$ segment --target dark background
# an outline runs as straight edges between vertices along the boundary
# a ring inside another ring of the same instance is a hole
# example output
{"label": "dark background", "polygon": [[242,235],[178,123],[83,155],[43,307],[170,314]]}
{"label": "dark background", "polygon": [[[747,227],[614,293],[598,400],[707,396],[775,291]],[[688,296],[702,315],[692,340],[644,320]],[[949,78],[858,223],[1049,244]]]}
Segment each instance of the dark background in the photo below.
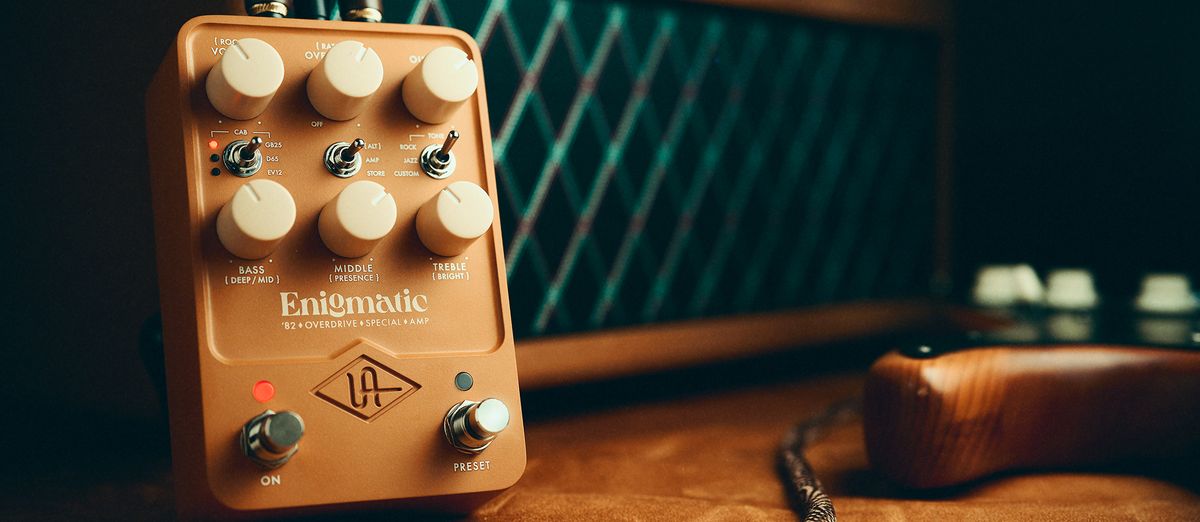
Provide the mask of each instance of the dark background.
{"label": "dark background", "polygon": [[[157,307],[149,191],[145,163],[147,142],[143,130],[142,94],[172,37],[186,18],[219,10],[223,1],[201,2],[72,2],[54,4],[63,17],[11,12],[4,95],[8,165],[2,178],[5,231],[5,369],[0,385],[9,419],[4,438],[23,458],[2,460],[10,464],[53,457],[21,443],[51,442],[56,455],[79,455],[72,448],[113,448],[115,453],[163,443],[158,402],[137,355],[138,327]],[[1111,299],[1128,299],[1142,272],[1178,269],[1199,277],[1196,200],[1200,192],[1200,6],[1193,2],[1129,2],[961,2],[957,12],[956,145],[954,262],[959,289],[969,282],[974,267],[985,262],[1029,261],[1039,269],[1084,265],[1096,269],[1103,292]]]}

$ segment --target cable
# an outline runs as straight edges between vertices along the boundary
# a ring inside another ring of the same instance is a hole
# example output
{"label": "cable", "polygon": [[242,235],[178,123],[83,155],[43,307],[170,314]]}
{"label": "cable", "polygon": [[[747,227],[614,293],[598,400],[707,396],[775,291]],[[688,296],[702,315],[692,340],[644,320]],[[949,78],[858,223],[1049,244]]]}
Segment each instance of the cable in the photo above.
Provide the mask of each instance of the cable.
{"label": "cable", "polygon": [[780,470],[786,485],[789,498],[793,508],[804,522],[836,522],[837,518],[831,498],[825,493],[820,482],[813,473],[811,466],[804,455],[804,448],[825,435],[831,427],[859,417],[861,413],[862,401],[861,397],[854,397],[832,405],[819,414],[796,425],[785,434],[780,446]]}

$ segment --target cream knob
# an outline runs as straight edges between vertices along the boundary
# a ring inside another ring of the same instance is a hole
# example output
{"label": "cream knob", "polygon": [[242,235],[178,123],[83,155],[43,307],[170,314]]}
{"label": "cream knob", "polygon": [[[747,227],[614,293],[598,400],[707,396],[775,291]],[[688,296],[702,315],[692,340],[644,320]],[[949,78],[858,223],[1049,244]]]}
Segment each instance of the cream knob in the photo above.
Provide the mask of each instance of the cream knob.
{"label": "cream knob", "polygon": [[234,196],[220,211],[217,218],[217,231],[220,242],[233,255],[246,259],[258,259],[268,256],[278,245],[294,225],[296,217],[296,205],[288,190],[280,184],[272,180],[260,179],[242,185],[236,192]]}
{"label": "cream knob", "polygon": [[373,181],[364,180],[355,182],[345,187],[335,199],[326,204],[319,216],[318,229],[320,236],[327,247],[337,255],[350,258],[360,257],[369,253],[381,239],[393,229],[397,219],[397,207],[393,196],[387,193],[383,186]]}
{"label": "cream knob", "polygon": [[352,119],[362,113],[373,94],[380,88],[384,73],[382,61],[374,50],[357,41],[347,40],[334,45],[326,54],[309,75],[306,88],[309,99],[315,109],[327,118],[340,121]]}
{"label": "cream knob", "polygon": [[230,45],[208,74],[205,84],[208,98],[217,111],[230,118],[241,120],[251,119],[265,111],[282,82],[284,73],[283,63],[279,54],[269,43],[253,38],[241,38]]}
{"label": "cream knob", "polygon": [[419,208],[416,219],[418,237],[429,250],[436,254],[449,257],[459,255],[490,228],[493,220],[494,208],[490,196],[476,184],[466,181],[458,181],[447,186]]}
{"label": "cream knob", "polygon": [[478,72],[475,64],[464,51],[452,47],[439,47],[429,52],[419,64],[404,79],[402,87],[402,97],[405,105],[413,116],[422,121],[433,124],[444,123],[450,119],[455,111],[473,95],[478,85]]}

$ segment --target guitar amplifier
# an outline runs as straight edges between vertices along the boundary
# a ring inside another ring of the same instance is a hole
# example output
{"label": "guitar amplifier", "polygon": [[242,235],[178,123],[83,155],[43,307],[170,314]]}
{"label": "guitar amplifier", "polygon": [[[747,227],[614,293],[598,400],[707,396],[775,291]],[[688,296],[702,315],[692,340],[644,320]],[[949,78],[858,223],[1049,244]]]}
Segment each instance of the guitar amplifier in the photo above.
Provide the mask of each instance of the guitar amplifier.
{"label": "guitar amplifier", "polygon": [[929,295],[935,276],[945,276],[946,169],[943,90],[945,36],[937,24],[840,23],[793,15],[687,2],[421,0],[386,2],[387,21],[452,26],[474,35],[489,67],[489,96],[504,245],[523,388],[612,376],[863,333],[862,326],[898,325],[922,320],[911,302],[889,307],[893,300]]}

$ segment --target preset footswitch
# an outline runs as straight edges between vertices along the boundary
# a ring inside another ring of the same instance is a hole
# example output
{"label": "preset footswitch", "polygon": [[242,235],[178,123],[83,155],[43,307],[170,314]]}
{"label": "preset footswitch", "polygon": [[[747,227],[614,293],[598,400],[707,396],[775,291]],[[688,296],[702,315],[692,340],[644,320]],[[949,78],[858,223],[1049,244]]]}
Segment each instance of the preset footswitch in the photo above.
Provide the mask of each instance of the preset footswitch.
{"label": "preset footswitch", "polygon": [[463,401],[452,407],[446,415],[443,425],[444,434],[453,447],[463,453],[476,454],[485,450],[497,436],[508,426],[510,415],[507,406],[498,399],[490,398],[479,402]]}

